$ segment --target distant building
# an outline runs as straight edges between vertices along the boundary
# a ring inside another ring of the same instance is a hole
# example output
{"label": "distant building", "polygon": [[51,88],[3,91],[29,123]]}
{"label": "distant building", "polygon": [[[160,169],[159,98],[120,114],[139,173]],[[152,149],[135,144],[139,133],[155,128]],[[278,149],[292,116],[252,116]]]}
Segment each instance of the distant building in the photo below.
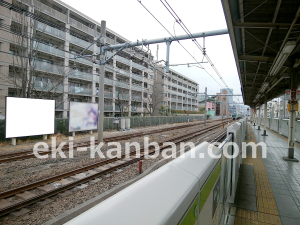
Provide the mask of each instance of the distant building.
{"label": "distant building", "polygon": [[[229,88],[223,88],[225,89],[220,89],[220,93],[223,93],[223,90],[226,90],[228,94],[229,95],[233,95],[233,89]],[[228,96],[228,101],[231,105],[233,102],[233,96]]]}
{"label": "distant building", "polygon": [[228,116],[229,114],[229,101],[228,96],[226,96],[228,93],[229,92],[225,89],[223,89],[221,93],[217,93],[216,96],[216,116],[222,116],[220,115]]}

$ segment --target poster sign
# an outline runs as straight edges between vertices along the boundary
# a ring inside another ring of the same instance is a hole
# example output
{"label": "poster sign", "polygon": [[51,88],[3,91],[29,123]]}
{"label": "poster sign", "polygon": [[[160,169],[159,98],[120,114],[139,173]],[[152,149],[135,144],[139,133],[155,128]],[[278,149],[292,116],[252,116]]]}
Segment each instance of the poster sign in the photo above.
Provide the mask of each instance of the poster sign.
{"label": "poster sign", "polygon": [[69,132],[92,130],[93,130],[97,129],[98,119],[98,104],[94,103],[73,102],[70,102],[69,113]]}
{"label": "poster sign", "polygon": [[49,134],[54,134],[55,126],[55,100],[37,99],[28,98],[10,97],[6,97],[6,103],[5,128],[6,138],[12,138],[30,136]]}

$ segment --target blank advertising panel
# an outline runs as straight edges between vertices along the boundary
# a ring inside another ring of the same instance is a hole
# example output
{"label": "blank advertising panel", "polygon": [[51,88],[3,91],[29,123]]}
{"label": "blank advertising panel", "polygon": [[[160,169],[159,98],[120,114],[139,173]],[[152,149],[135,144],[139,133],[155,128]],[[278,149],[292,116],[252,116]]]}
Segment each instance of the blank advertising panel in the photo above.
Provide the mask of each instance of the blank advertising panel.
{"label": "blank advertising panel", "polygon": [[5,118],[6,122],[6,138],[29,136],[49,134],[54,134],[55,126],[55,100],[35,99],[28,98],[6,97],[6,114]]}
{"label": "blank advertising panel", "polygon": [[98,119],[98,104],[94,103],[73,102],[70,102],[69,115],[69,132],[82,131],[89,130],[93,130],[97,129]]}

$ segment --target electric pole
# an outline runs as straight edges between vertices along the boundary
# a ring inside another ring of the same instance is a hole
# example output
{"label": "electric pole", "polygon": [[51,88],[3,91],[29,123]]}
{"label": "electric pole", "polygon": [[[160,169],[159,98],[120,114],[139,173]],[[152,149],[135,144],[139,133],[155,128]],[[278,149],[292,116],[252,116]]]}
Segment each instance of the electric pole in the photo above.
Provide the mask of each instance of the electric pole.
{"label": "electric pole", "polygon": [[207,87],[205,87],[205,111],[204,124],[206,127],[207,113],[207,105],[206,107],[207,103]]}
{"label": "electric pole", "polygon": [[100,69],[99,78],[99,90],[98,109],[98,143],[99,145],[102,141],[103,143],[103,127],[104,107],[104,86],[105,66],[105,53],[103,49],[104,45],[105,47],[106,39],[106,21],[102,20],[101,22],[101,26],[100,51],[100,64],[99,71]]}

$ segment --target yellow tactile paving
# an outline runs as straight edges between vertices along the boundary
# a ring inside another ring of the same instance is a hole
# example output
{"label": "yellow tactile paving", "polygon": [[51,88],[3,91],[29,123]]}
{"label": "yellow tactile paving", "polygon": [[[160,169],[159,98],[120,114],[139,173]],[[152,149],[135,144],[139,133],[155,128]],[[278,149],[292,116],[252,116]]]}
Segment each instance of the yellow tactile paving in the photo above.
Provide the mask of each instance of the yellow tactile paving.
{"label": "yellow tactile paving", "polygon": [[241,217],[236,217],[235,221],[235,225],[258,225],[258,221],[246,219]]}
{"label": "yellow tactile paving", "polygon": [[[252,158],[251,154],[247,154],[247,158],[243,159],[243,164],[253,165],[256,185],[257,207],[258,212],[242,209],[238,208],[235,221],[235,225],[281,225],[281,223],[277,207],[270,184],[268,178],[263,161],[262,162],[260,150],[256,149],[257,158]],[[251,138],[247,140],[248,142],[255,141],[255,136],[251,127],[248,131],[250,137]]]}
{"label": "yellow tactile paving", "polygon": [[258,213],[253,211],[243,209],[239,208],[237,211],[237,212],[236,216],[239,217],[243,218],[257,221],[258,219]]}
{"label": "yellow tactile paving", "polygon": [[280,225],[281,223],[280,217],[278,216],[273,215],[269,214],[262,213],[258,212],[258,220],[259,222],[263,222],[267,224],[277,225],[278,224]]}

